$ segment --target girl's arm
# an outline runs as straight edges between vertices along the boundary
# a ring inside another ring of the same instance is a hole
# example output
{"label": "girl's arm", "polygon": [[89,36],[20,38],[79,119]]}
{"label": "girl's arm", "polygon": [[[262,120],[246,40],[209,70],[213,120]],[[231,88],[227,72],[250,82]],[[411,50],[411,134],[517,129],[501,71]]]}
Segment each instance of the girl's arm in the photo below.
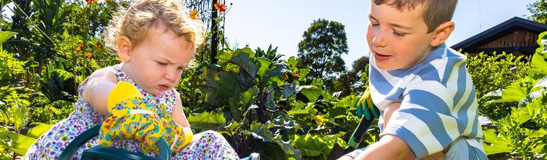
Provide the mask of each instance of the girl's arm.
{"label": "girl's arm", "polygon": [[117,82],[115,75],[110,68],[103,68],[96,71],[89,76],[87,80],[87,84],[82,93],[83,99],[91,105],[98,112],[103,115],[109,115],[107,107],[107,99],[110,92],[115,86]]}
{"label": "girl's arm", "polygon": [[186,117],[182,109],[183,108],[180,97],[179,93],[177,93],[176,100],[175,108],[174,109],[172,115],[174,121],[178,124],[184,127],[190,127],[190,126]]}

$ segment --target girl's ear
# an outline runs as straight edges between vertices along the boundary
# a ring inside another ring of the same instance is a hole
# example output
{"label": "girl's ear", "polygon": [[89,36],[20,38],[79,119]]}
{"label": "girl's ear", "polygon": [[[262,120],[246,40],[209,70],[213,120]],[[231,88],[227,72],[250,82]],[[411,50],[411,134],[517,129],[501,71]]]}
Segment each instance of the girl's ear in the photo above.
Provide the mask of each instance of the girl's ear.
{"label": "girl's ear", "polygon": [[438,46],[445,42],[453,31],[455,27],[455,24],[451,21],[440,24],[435,30],[434,33],[434,39],[431,41],[430,45],[433,46]]}
{"label": "girl's ear", "polygon": [[131,52],[132,44],[128,37],[124,36],[120,36],[117,41],[118,57],[119,55],[120,60],[124,62],[128,62],[131,58],[132,53]]}

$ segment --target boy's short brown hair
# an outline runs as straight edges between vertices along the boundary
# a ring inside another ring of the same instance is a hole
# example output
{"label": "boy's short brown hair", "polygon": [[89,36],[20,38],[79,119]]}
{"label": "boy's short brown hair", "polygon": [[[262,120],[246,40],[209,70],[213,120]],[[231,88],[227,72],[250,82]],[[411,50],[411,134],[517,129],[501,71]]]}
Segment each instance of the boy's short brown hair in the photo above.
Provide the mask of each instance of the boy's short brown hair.
{"label": "boy's short brown hair", "polygon": [[425,22],[428,28],[428,33],[434,31],[441,23],[447,22],[451,20],[456,7],[457,0],[372,0],[377,5],[385,4],[393,6],[397,8],[398,10],[413,9],[418,5],[423,4],[425,9],[423,16]]}

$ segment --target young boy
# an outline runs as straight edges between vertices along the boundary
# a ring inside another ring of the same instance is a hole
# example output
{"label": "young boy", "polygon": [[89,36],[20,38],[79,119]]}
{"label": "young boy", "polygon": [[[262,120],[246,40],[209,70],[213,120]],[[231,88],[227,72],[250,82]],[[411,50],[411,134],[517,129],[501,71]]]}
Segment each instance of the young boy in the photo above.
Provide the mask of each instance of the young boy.
{"label": "young boy", "polygon": [[369,90],[372,101],[382,113],[379,122],[381,130],[381,136],[380,141],[346,155],[340,159],[487,159],[482,146],[483,135],[477,117],[477,102],[473,84],[465,66],[465,56],[447,47],[444,43],[454,29],[455,25],[451,20],[458,0],[372,0],[369,18],[370,23],[368,27],[367,40],[371,52],[370,61],[370,83]]}

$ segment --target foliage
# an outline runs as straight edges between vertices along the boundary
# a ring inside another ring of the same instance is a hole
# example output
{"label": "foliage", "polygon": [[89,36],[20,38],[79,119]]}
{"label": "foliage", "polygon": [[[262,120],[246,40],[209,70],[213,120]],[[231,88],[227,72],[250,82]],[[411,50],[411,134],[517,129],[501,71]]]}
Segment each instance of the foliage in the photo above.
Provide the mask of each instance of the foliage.
{"label": "foliage", "polygon": [[363,92],[367,85],[368,79],[368,65],[369,61],[368,57],[364,56],[354,61],[352,67],[353,69],[340,75],[334,83],[333,90],[339,92],[340,92],[339,98],[340,97],[344,97],[352,94],[355,92]]}
{"label": "foliage", "polygon": [[530,10],[531,16],[530,18],[534,21],[538,22],[539,23],[547,24],[547,3],[544,1],[546,0],[537,0],[531,4],[527,5],[529,12]]}
{"label": "foliage", "polygon": [[526,76],[529,69],[530,68],[527,57],[519,56],[515,56],[509,53],[504,53],[506,52],[487,54],[482,52],[477,55],[466,55],[468,58],[466,62],[467,67],[475,86],[476,95],[479,99],[479,113],[486,115],[494,120],[496,120],[506,116],[510,111],[510,104],[492,103],[485,103],[493,98],[501,96],[501,92],[494,92],[501,88],[508,86],[514,81]]}
{"label": "foliage", "polygon": [[[547,32],[543,32],[539,37],[538,42],[540,46],[536,51],[532,58],[531,67],[528,72],[528,76],[520,79],[514,82],[509,86],[502,90],[502,96],[488,102],[495,103],[518,103],[517,107],[511,109],[511,114],[499,120],[498,133],[496,137],[501,137],[496,139],[497,143],[495,144],[490,141],[491,144],[486,143],[486,148],[493,147],[512,149],[512,152],[517,154],[524,159],[542,159],[546,158],[547,149],[544,142],[547,140],[547,116],[543,113],[546,113],[547,99],[547,53],[545,49],[545,44],[547,37]],[[490,133],[485,136],[496,136]],[[485,137],[488,139],[493,137]]]}
{"label": "foliage", "polygon": [[299,48],[298,53],[298,68],[311,68],[309,75],[312,77],[325,80],[327,87],[331,87],[335,77],[341,74],[346,70],[344,62],[340,55],[347,54],[348,50],[346,35],[344,29],[344,25],[338,22],[323,19],[319,19],[314,21],[303,35],[303,40],[300,41],[298,45]]}

